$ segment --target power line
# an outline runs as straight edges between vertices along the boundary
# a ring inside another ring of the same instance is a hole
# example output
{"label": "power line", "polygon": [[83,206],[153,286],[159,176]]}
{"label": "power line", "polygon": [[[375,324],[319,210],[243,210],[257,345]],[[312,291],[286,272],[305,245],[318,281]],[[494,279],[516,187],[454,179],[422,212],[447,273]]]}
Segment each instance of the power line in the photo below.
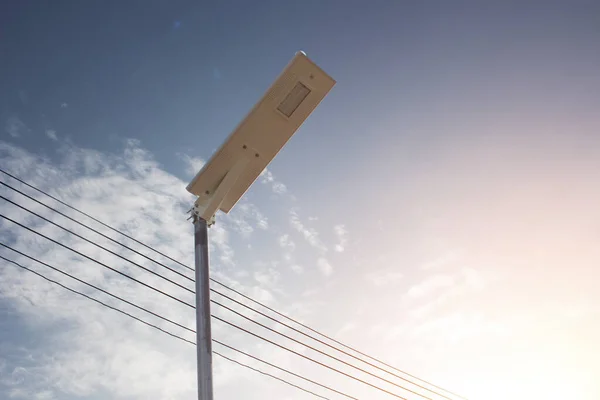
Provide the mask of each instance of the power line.
{"label": "power line", "polygon": [[[273,329],[239,313],[231,308],[213,300],[210,300],[219,306],[224,308],[262,327],[290,340],[303,345],[310,349],[326,356],[336,361],[390,384],[428,400],[434,400],[427,396],[382,377],[334,356]],[[122,256],[117,254],[70,230],[61,226],[46,218],[0,195],[0,198],[60,228],[88,242],[137,266],[149,272],[154,272]],[[156,275],[189,291],[194,294],[194,292],[159,274],[153,273]],[[67,246],[62,246],[69,248],[70,250],[74,250]],[[15,221],[3,216],[13,222]]]}
{"label": "power line", "polygon": [[[194,281],[194,279],[182,274],[178,271],[136,250],[87,225],[50,206],[39,200],[5,183],[0,181],[0,184],[39,204],[79,225],[84,227],[112,242],[117,244],[161,266],[189,280]],[[189,268],[190,270],[194,269]]]}
{"label": "power line", "polygon": [[69,204],[46,192],[9,173],[2,169],[0,169],[0,172],[14,179],[32,189],[47,196],[72,210],[89,218],[107,228],[126,237],[131,240],[144,247],[149,249],[191,271],[194,271],[194,269],[157,250],[146,244],[121,231],[114,228],[109,225]]}
{"label": "power line", "polygon": [[[301,357],[316,363],[331,370],[335,371],[350,378],[378,389],[401,399],[406,400],[405,398],[358,378],[339,370],[326,364],[320,362],[288,348],[282,345],[272,341],[266,338],[219,317],[211,314],[212,317],[237,329],[247,333],[264,341],[286,350]],[[68,249],[84,257],[118,273],[143,285],[170,297],[175,299],[180,302],[187,305],[192,308],[196,308],[194,306],[167,294],[159,290],[115,269],[69,247],[60,243],[17,222],[1,214],[0,217],[4,218],[20,226]]]}
{"label": "power line", "polygon": [[[20,268],[36,275],[51,283],[55,284],[73,293],[84,297],[112,310],[116,311],[126,316],[169,335],[170,336],[190,344],[195,345],[195,343],[182,337],[167,331],[153,324],[143,320],[131,314],[103,302],[90,296],[62,284],[38,272],[0,255],[0,258]],[[320,383],[316,382],[305,377],[273,364],[259,358],[220,341],[213,339],[214,342],[238,353],[282,371],[309,382],[354,400],[359,400],[359,399]],[[245,364],[224,355],[214,350],[213,353],[227,360],[272,378],[318,397],[329,400],[325,397],[281,378]]]}
{"label": "power line", "polygon": [[273,364],[259,358],[250,354],[225,344],[213,338],[213,342],[226,347],[230,349],[246,356],[267,365],[285,372],[306,381],[324,388],[341,395],[354,400],[359,400],[357,398],[332,388],[326,385],[321,384],[305,377]]}
{"label": "power line", "polygon": [[[400,373],[404,374],[412,378],[459,398],[466,400],[466,398],[415,376],[408,373],[364,353],[333,338],[314,329],[307,325],[300,322],[295,319],[284,314],[263,303],[253,299],[239,291],[210,277],[211,281],[229,290],[254,303],[259,305],[272,312],[300,326],[345,348],[355,352],[367,358],[377,362]],[[423,387],[405,378],[398,377],[412,383],[417,386]],[[446,398],[448,397],[428,389],[429,391]],[[385,371],[397,377],[397,375],[383,369]],[[347,354],[347,353],[336,348],[337,350]],[[283,325],[280,321],[279,323]]]}
{"label": "power line", "polygon": [[212,301],[217,305],[259,326],[285,338],[294,342],[302,345],[312,350],[328,357],[336,361],[353,368],[361,372],[369,375],[416,395],[428,400],[433,400],[433,399],[422,394],[388,380],[336,357],[329,354],[305,343],[290,336],[284,334],[238,312],[233,309],[218,302]]}
{"label": "power line", "polygon": [[0,255],[0,259],[2,259],[36,275],[71,292],[82,296],[99,304],[103,306],[119,312],[147,325],[159,330],[164,333],[181,340],[192,344],[196,344],[191,341],[167,331],[157,326],[143,320],[135,316],[117,308],[105,303],[90,296],[86,294],[66,286],[36,271],[26,267],[12,260],[6,258]]}
{"label": "power line", "polygon": [[[103,246],[98,244],[91,240],[58,224],[47,218],[5,197],[0,194],[0,198],[16,206],[61,229],[103,250],[132,264],[158,277],[191,293],[194,293],[194,291],[170,279],[127,258]],[[188,280],[192,281],[194,280],[178,272],[176,272]]]}
{"label": "power line", "polygon": [[[314,333],[360,355],[394,370],[411,378],[449,394],[456,397],[466,400],[466,398],[395,367],[343,343],[304,324],[268,306],[213,278],[210,278],[211,281],[276,314]],[[290,326],[278,320],[266,315],[217,291],[210,289],[215,293],[219,294],[276,322],[340,352],[364,363],[405,381],[420,388],[450,400],[449,397],[396,374],[353,355]],[[193,271],[193,269],[171,257],[118,230],[40,189],[28,183],[1,169],[0,172],[45,195],[73,210],[91,219],[109,229],[126,237],[189,270]],[[0,182],[4,185],[14,190],[56,212],[126,248],[158,264],[171,270],[163,264],[153,259],[146,256],[82,223],[77,221],[33,198],[13,188],[9,185]]]}
{"label": "power line", "polygon": [[146,287],[164,295],[180,303],[189,306],[187,307],[195,308],[193,305],[186,302],[161,290],[154,287],[124,273],[101,262],[53,239],[26,226],[0,213],[0,217],[5,219],[33,233],[42,237],[85,258],[106,268],[123,276],[136,282]]}
{"label": "power line", "polygon": [[[71,278],[94,289],[106,294],[129,305],[146,312],[154,316],[177,326],[193,333],[197,332],[196,331],[183,325],[169,319],[153,312],[145,308],[131,302],[123,298],[109,292],[101,288],[83,280],[58,268],[57,268],[38,259],[28,255],[1,242],[0,245],[20,255],[45,266],[53,270]],[[17,262],[5,259],[4,257],[0,256],[2,258],[14,264],[19,265]]]}
{"label": "power line", "polygon": [[[215,315],[211,314],[211,317],[227,324],[235,328],[262,340],[317,364],[357,381],[377,389],[403,400],[408,400],[401,396],[349,374],[340,370],[297,352],[278,343],[272,341],[260,335],[250,331]],[[143,285],[172,298],[192,308],[196,308],[194,306],[179,299],[165,293],[157,289],[115,269],[67,246],[58,242],[15,221],[1,214],[0,217],[4,218],[59,245],[70,250],[83,257],[97,263],[102,266],[118,273]],[[264,325],[261,324],[232,310],[236,314],[241,315],[245,318],[262,326]],[[298,341],[298,343],[305,344]]]}
{"label": "power line", "polygon": [[213,354],[216,354],[225,359],[229,361],[244,367],[261,374],[265,375],[289,385],[317,397],[324,399],[329,400],[328,398],[296,385],[276,376],[272,375],[250,366],[228,357],[213,350]]}
{"label": "power line", "polygon": [[[108,295],[159,318],[191,332],[196,333],[195,329],[188,328],[180,324],[165,317],[155,313],[143,307],[137,305],[96,286],[78,278],[46,263],[34,257],[28,255],[5,244],[0,243],[0,245],[16,253],[69,277]],[[357,399],[344,393],[331,388],[282,368],[256,357],[242,351],[213,338],[213,342],[225,347],[270,366],[281,370],[309,382],[323,387],[334,392],[355,400]],[[24,269],[30,270],[29,269],[14,261],[6,258],[0,255],[0,258]],[[38,272],[32,271],[34,273],[41,276]]]}
{"label": "power line", "polygon": [[347,377],[369,386],[383,392],[393,396],[402,400],[408,400],[406,398],[366,381],[349,374],[329,365],[326,364],[300,353],[293,350],[273,341],[263,337],[253,332],[248,330],[217,316],[212,315],[213,318],[219,321],[245,332],[246,333],[269,343],[275,346],[287,351],[300,357],[324,367]]}
{"label": "power line", "polygon": [[[451,398],[412,381],[409,380],[353,355],[332,345],[291,326],[239,301],[216,290],[211,288],[211,291],[231,301],[256,313],[287,328],[305,336],[335,350],[364,363],[372,367],[376,368],[404,381],[442,397],[451,400]],[[376,377],[401,388],[428,399],[428,397],[404,387],[391,382],[385,379],[352,365],[352,367],[368,374]],[[298,341],[270,328],[267,327],[253,320],[250,321],[272,331],[289,339],[298,342]],[[210,301],[247,319],[248,318],[229,308],[213,300]],[[329,357],[348,365],[351,365],[346,362],[327,354]],[[319,350],[317,350],[303,343],[302,344],[320,353],[324,353]]]}

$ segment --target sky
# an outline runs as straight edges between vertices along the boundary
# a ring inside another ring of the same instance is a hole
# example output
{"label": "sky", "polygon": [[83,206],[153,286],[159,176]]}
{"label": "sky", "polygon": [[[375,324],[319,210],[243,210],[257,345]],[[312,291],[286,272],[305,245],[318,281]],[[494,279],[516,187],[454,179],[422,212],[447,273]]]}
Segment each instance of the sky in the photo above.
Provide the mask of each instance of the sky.
{"label": "sky", "polygon": [[[185,213],[195,201],[184,187],[254,104],[297,51],[302,49],[338,83],[229,215],[220,215],[210,231],[212,276],[358,349],[473,400],[530,399],[599,399],[600,275],[600,73],[600,7],[594,1],[340,1],[102,1],[26,1],[0,3],[0,167],[190,266],[193,262],[193,228]],[[196,397],[195,348],[1,261],[0,266],[0,399],[188,399]],[[193,312],[4,220],[0,221],[0,241],[193,328]],[[366,400],[391,398],[214,321],[213,337]],[[312,396],[224,360],[214,358],[215,399],[308,399]],[[189,302],[193,296],[1,200],[1,213]],[[1,194],[139,263],[150,263],[2,186]],[[139,316],[138,312],[3,248],[0,254]],[[213,313],[253,330],[258,327],[214,305]],[[51,201],[3,175],[0,180],[52,205]],[[215,345],[214,349],[253,366],[268,369]],[[327,359],[288,341],[289,346],[320,361]],[[316,389],[333,400],[341,397]],[[409,400],[419,397],[397,390]]]}

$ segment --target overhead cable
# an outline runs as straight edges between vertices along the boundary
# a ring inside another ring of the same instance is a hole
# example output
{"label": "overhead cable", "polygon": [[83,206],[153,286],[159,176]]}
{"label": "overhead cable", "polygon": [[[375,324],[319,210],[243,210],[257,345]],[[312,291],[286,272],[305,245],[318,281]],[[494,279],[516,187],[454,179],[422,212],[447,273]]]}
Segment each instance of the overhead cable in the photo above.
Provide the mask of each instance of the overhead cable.
{"label": "overhead cable", "polygon": [[180,303],[189,306],[187,307],[195,308],[193,305],[163,291],[152,286],[129,275],[105,264],[66,245],[55,240],[20,223],[0,213],[0,217],[11,222],[16,225],[44,238],[85,258],[110,270],[114,272],[138,283],[150,289],[168,297]]}
{"label": "overhead cable", "polygon": [[374,374],[368,371],[318,349],[292,337],[278,331],[242,314],[233,309],[218,302],[214,301],[213,303],[257,325],[287,339],[304,346],[318,353],[359,371],[366,374],[381,380],[387,383],[402,389],[416,395],[428,400],[433,400],[433,399],[422,394],[400,385],[394,382]]}
{"label": "overhead cable", "polygon": [[[19,190],[10,185],[0,181],[0,184],[39,204],[79,225],[84,227],[112,242],[121,246],[148,260],[153,262],[189,280],[194,281],[194,279],[189,277],[170,267],[132,248],[89,226],[52,207],[30,195]],[[193,271],[192,267],[187,269],[189,269]]]}
{"label": "overhead cable", "polygon": [[[339,352],[380,370],[429,392],[447,399],[452,400],[452,398],[395,374],[349,353],[291,326],[256,309],[216,290],[211,288],[211,292],[215,293],[235,303],[256,313],[261,316],[266,318],[291,330]],[[386,382],[402,388],[408,391],[427,399],[430,398],[376,375],[362,369],[330,355],[326,354],[327,356],[370,375],[374,376]],[[254,323],[296,342],[300,343],[299,341],[261,324],[254,320],[249,319]],[[247,319],[247,317],[242,315],[230,308],[221,304],[214,300],[210,301],[224,308]],[[320,353],[325,354],[325,353],[310,346],[303,343],[303,345]]]}
{"label": "overhead cable", "polygon": [[[154,316],[179,327],[195,334],[195,330],[174,321],[129,301],[108,291],[81,279],[71,274],[24,253],[12,247],[0,242],[0,246],[4,247],[20,255],[49,268],[83,284],[108,295],[114,298]],[[19,264],[13,261],[7,260],[19,266]]]}
{"label": "overhead cable", "polygon": [[124,236],[142,246],[149,249],[191,271],[194,271],[194,269],[157,250],[150,246],[117,229],[112,227],[96,218],[83,211],[82,211],[75,207],[40,189],[13,175],[2,169],[0,169],[0,172],[6,175],[32,189],[38,192],[43,194],[59,203],[76,212],[89,218],[103,226],[111,230]]}
{"label": "overhead cable", "polygon": [[[437,389],[464,400],[468,400],[466,398],[457,394],[404,371],[397,368],[387,363],[358,350],[312,328],[309,326],[281,312],[280,312],[265,304],[248,296],[241,292],[217,280],[210,278],[211,281],[237,294],[247,300],[255,304],[259,305],[281,317],[286,319],[318,335],[360,355],[383,365],[396,371]],[[426,389],[426,388],[405,378],[400,378],[412,383],[417,386]],[[449,397],[429,389],[429,391],[446,398]],[[397,375],[383,369],[385,371],[397,377]],[[342,350],[336,348],[336,349],[341,352],[348,354]],[[254,312],[260,313],[259,312],[253,309]],[[366,361],[362,360],[363,362],[367,363]],[[267,318],[272,319],[272,317]]]}
{"label": "overhead cable", "polygon": [[[64,227],[57,223],[5,197],[0,194],[0,199],[4,200],[23,210],[24,210],[53,225],[103,250],[136,266],[162,279],[187,291],[191,293],[195,293],[194,290],[188,288],[152,270],[141,265],[87,238],[69,229]],[[191,281],[194,281],[190,278],[182,274],[180,275]]]}
{"label": "overhead cable", "polygon": [[129,317],[161,331],[173,337],[194,345],[196,344],[189,340],[172,333],[161,328],[157,326],[145,321],[133,315],[108,304],[94,298],[84,293],[71,288],[40,273],[34,270],[24,266],[12,260],[8,259],[1,255],[0,254],[0,259],[2,259],[38,276],[44,279],[49,282],[57,285],[71,292],[82,296],[99,304],[103,306],[119,312],[128,316]]}
{"label": "overhead cable", "polygon": [[[428,400],[434,400],[423,394],[389,380],[357,366],[332,355],[318,349],[303,342],[282,333],[250,318],[216,301],[212,300],[211,301],[219,306],[228,310],[263,328],[271,331],[289,340],[293,341],[334,360],[387,383],[397,387],[403,390],[414,394]],[[29,212],[46,221],[78,237],[82,238],[88,242],[95,245],[100,248],[118,256],[138,266],[147,271],[149,270],[138,264],[101,246],[94,243],[88,239],[81,236],[26,208],[0,195],[0,198],[24,210]],[[64,248],[74,251],[71,247],[63,245]],[[82,252],[77,254],[85,256]],[[12,222],[16,222],[4,216]],[[56,243],[60,243],[51,239]],[[130,277],[128,274],[124,276]],[[170,279],[162,277],[167,280]]]}
{"label": "overhead cable", "polygon": [[248,334],[264,341],[298,356],[321,366],[345,376],[351,379],[364,384],[402,400],[408,400],[408,399],[388,390],[347,373],[329,365],[291,349],[278,343],[268,339],[249,330],[239,326],[218,316],[212,315],[213,318]]}
{"label": "overhead cable", "polygon": [[[259,301],[254,299],[214,278],[210,278],[211,281],[268,310],[283,318],[328,340],[363,357],[367,358],[395,371],[406,376],[456,397],[465,400],[466,398],[393,366],[343,343],[302,323],[295,319]],[[0,172],[16,180],[26,186],[36,191],[45,195],[76,212],[89,218],[107,228],[127,238],[191,271],[195,270],[194,269],[121,231],[105,223],[83,211],[34,186],[0,168]],[[262,313],[242,303],[237,303],[256,312],[314,340],[362,362],[418,387],[450,400],[450,397],[429,388],[367,361],[329,344]],[[1,184],[14,190],[52,210],[106,238],[140,255],[145,258],[171,270],[176,272],[162,263],[143,254],[105,235],[91,227],[72,218],[24,193],[13,188],[9,185],[0,182]],[[212,289],[210,290],[231,300],[231,298],[217,291]],[[187,277],[185,277],[190,280],[194,280]]]}
{"label": "overhead cable", "polygon": [[[268,339],[258,334],[233,323],[211,313],[211,317],[228,325],[287,351],[317,364],[354,380],[372,387],[403,400],[408,400],[408,399],[389,391],[371,383],[349,374],[327,364],[318,361],[293,350],[285,346]],[[122,275],[141,284],[165,295],[175,299],[180,302],[187,305],[191,308],[195,308],[194,306],[159,290],[134,278],[88,256],[56,241],[21,224],[1,214],[0,217],[4,218],[26,229],[50,240],[55,243],[59,244],[64,247],[104,267],[117,272]]]}
{"label": "overhead cable", "polygon": [[[84,297],[112,310],[116,311],[124,315],[175,338],[195,346],[194,342],[167,331],[155,325],[122,310],[105,303],[86,294],[71,288],[38,272],[0,255],[0,258],[20,268],[36,275],[73,293]],[[310,379],[264,360],[226,344],[213,338],[213,342],[247,357],[306,381],[351,399],[358,400],[357,398]],[[307,389],[276,376],[260,370],[226,356],[214,350],[212,353],[254,371],[270,377],[320,398],[329,399]]]}

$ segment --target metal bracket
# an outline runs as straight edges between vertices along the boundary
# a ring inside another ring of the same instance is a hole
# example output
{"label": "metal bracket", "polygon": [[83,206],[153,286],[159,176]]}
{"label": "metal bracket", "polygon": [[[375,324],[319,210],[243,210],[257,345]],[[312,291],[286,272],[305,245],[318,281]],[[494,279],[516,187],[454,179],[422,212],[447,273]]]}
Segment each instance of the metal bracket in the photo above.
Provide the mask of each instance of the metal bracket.
{"label": "metal bracket", "polygon": [[234,185],[237,180],[244,171],[249,161],[246,157],[238,161],[225,175],[214,191],[211,193],[207,191],[206,196],[198,197],[191,210],[192,217],[197,218],[201,218],[207,221],[208,226],[215,224],[215,215],[222,203],[224,198]]}
{"label": "metal bracket", "polygon": [[[195,204],[195,205],[187,212],[191,214],[187,220],[192,219],[194,223],[198,218],[203,218],[202,216],[203,210],[204,212],[204,207]],[[216,221],[216,216],[214,213],[208,220],[206,220],[208,228],[209,227],[211,227]]]}

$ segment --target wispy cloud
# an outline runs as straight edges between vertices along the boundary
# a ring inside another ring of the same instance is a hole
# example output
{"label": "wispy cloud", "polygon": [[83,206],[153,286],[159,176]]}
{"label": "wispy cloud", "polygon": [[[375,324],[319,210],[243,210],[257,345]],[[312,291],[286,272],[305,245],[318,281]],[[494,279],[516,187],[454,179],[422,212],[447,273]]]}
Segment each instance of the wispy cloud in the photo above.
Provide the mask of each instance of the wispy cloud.
{"label": "wispy cloud", "polygon": [[262,285],[266,287],[273,287],[279,282],[280,274],[278,270],[272,267],[268,267],[258,271],[254,271],[254,279]]}
{"label": "wispy cloud", "polygon": [[280,236],[278,240],[279,244],[282,248],[289,250],[287,251],[292,251],[294,250],[296,246],[294,242],[290,239],[290,235],[288,234],[284,234]]}
{"label": "wispy cloud", "polygon": [[328,277],[332,275],[334,271],[334,268],[326,258],[320,257],[317,261],[317,265],[320,271],[324,276]]}
{"label": "wispy cloud", "polygon": [[[410,310],[409,313],[412,317],[419,319],[431,318],[439,310],[443,309],[449,302],[471,295],[477,294],[490,285],[498,280],[498,278],[486,272],[472,268],[465,267],[453,271],[445,275],[432,275],[410,289],[407,297],[414,301],[421,301],[418,305]],[[435,296],[431,295],[435,292]]]}
{"label": "wispy cloud", "polygon": [[184,171],[188,177],[194,177],[200,169],[204,166],[205,162],[202,158],[196,157],[192,157],[188,155],[183,153],[179,153],[178,155],[180,159],[184,162]]}
{"label": "wispy cloud", "polygon": [[224,264],[229,266],[234,265],[234,252],[233,248],[229,245],[229,232],[224,228],[223,224],[214,224],[210,231],[210,235],[211,245],[213,245],[218,252],[218,259]]}
{"label": "wispy cloud", "polygon": [[269,227],[268,218],[261,212],[258,209],[254,204],[242,200],[242,202],[236,205],[232,212],[228,215],[226,219],[222,218],[221,220],[226,220],[228,225],[235,231],[239,233],[247,239],[254,232],[255,228],[262,230],[267,230]]}
{"label": "wispy cloud", "polygon": [[16,138],[21,136],[29,130],[23,121],[18,117],[18,116],[14,115],[7,118],[5,122],[5,132],[9,134],[11,137]]}
{"label": "wispy cloud", "polygon": [[270,186],[273,192],[277,194],[283,194],[287,193],[287,189],[286,185],[279,181],[275,179],[275,178],[271,171],[267,168],[264,169],[259,176],[261,183],[265,184]]}
{"label": "wispy cloud", "polygon": [[250,221],[254,225],[258,228],[262,230],[267,230],[269,227],[269,221],[267,217],[259,210],[257,206],[251,203],[242,200],[240,204],[236,205],[236,207],[230,215],[230,217],[239,218],[239,217],[244,218]]}
{"label": "wispy cloud", "polygon": [[45,132],[46,136],[52,140],[57,142],[58,138],[56,134],[56,131],[52,129],[47,129]]}
{"label": "wispy cloud", "polygon": [[[35,374],[29,375],[27,382],[17,383],[10,388],[13,397],[33,399],[55,398],[84,397],[102,390],[111,398],[158,398],[183,399],[195,396],[195,356],[190,347],[63,290],[11,265],[4,264],[0,270],[0,292],[3,302],[9,302],[32,330],[51,333],[39,336],[40,350],[32,349]],[[190,241],[192,228],[184,213],[194,199],[185,189],[185,182],[167,173],[137,141],[126,141],[121,153],[107,154],[63,144],[57,164],[17,147],[0,142],[0,164],[5,168],[69,203],[189,265],[193,265],[193,247]],[[0,239],[14,247],[59,267],[91,283],[117,293],[134,302],[190,327],[194,327],[194,312],[189,309],[103,269],[99,266],[1,220]],[[267,304],[275,305],[280,271],[273,267],[255,269],[250,263],[244,265],[245,278],[235,269],[236,255],[232,241],[242,237],[234,228],[234,222],[225,219],[210,228],[212,276]],[[87,254],[92,258],[122,269],[130,275],[193,304],[193,295],[163,280],[140,270],[14,207],[2,204],[2,213]],[[164,269],[58,216],[49,214],[57,222],[147,267],[168,275]],[[268,229],[267,219],[254,204],[244,203],[236,212],[254,228]],[[2,254],[79,290],[90,293],[89,289],[3,249]],[[215,360],[215,384],[222,385],[237,380],[242,372],[238,367]],[[215,323],[214,332],[225,341],[239,341],[238,335]],[[4,195],[42,213],[47,211],[7,190]],[[153,323],[188,338],[188,334],[152,317],[148,317]],[[10,371],[28,367],[24,359],[11,360]],[[135,312],[103,295],[93,293],[104,301]],[[186,286],[188,282],[174,275],[172,279]],[[143,253],[147,251],[126,240],[122,240]],[[10,182],[36,197],[36,193]],[[123,378],[123,370],[128,370],[127,378]],[[235,279],[228,275],[236,271]]]}
{"label": "wispy cloud", "polygon": [[338,242],[335,246],[335,250],[338,252],[343,252],[345,249],[347,242],[347,234],[348,232],[344,224],[340,224],[335,226],[334,227],[334,231],[336,235]]}
{"label": "wispy cloud", "polygon": [[291,210],[289,216],[289,220],[292,227],[303,236],[306,241],[313,247],[317,249],[323,253],[327,252],[327,248],[321,240],[318,233],[315,228],[310,228],[304,225],[300,219],[299,215],[295,210]]}
{"label": "wispy cloud", "polygon": [[273,193],[274,192],[278,194],[283,194],[287,192],[287,188],[286,185],[280,182],[274,182],[272,186]]}

